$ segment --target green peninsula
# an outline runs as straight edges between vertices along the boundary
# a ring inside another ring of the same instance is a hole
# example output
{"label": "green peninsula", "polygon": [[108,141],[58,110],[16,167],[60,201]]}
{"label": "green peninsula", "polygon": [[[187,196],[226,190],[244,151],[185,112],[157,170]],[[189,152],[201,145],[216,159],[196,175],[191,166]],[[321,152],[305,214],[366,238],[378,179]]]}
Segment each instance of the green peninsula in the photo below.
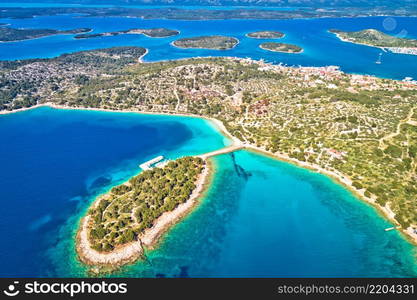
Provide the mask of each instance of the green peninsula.
{"label": "green peninsula", "polygon": [[215,36],[204,36],[180,39],[173,42],[173,45],[180,48],[201,49],[226,50],[234,48],[239,42],[239,40],[233,37],[221,36],[213,35]]}
{"label": "green peninsula", "polygon": [[91,224],[89,224],[89,236],[92,248],[98,251],[110,251],[116,247],[137,240],[146,228],[151,228],[154,223],[163,213],[172,211],[179,205],[186,202],[196,187],[196,182],[204,167],[204,161],[200,158],[186,157],[175,161],[171,161],[164,167],[147,170],[132,178],[126,183],[113,188],[110,192],[101,198],[95,207],[91,208],[88,213],[91,217]]}
{"label": "green peninsula", "polygon": [[258,31],[256,32],[252,32],[247,34],[246,36],[251,38],[262,39],[276,39],[284,37],[285,35],[284,33],[277,31]]}
{"label": "green peninsula", "polygon": [[300,53],[304,50],[302,48],[296,45],[283,43],[269,42],[265,43],[262,43],[259,47],[264,50],[275,52],[292,53]]}
{"label": "green peninsula", "polygon": [[83,39],[100,37],[105,36],[115,36],[123,34],[142,34],[149,37],[156,38],[161,38],[174,36],[179,34],[179,32],[180,31],[163,28],[154,28],[150,29],[132,29],[120,31],[113,32],[109,32],[90,34],[80,34],[75,36],[74,38],[79,39]]}
{"label": "green peninsula", "polygon": [[359,31],[355,31],[351,32],[332,29],[328,31],[337,35],[337,37],[343,41],[375,47],[384,48],[396,53],[412,54],[417,55],[417,40],[398,37],[393,36],[389,35],[377,30],[373,29],[368,29]]}
{"label": "green peninsula", "polygon": [[0,27],[0,42],[9,42],[33,39],[54,35],[63,34],[77,34],[89,32],[92,30],[88,28],[82,28],[70,30],[66,30],[44,29],[18,29],[7,27]]}
{"label": "green peninsula", "polygon": [[205,159],[198,157],[184,157],[174,161],[170,161],[164,166],[160,165],[147,169],[124,184],[114,187],[111,191],[97,199],[89,210],[87,214],[81,221],[77,236],[76,248],[80,259],[86,264],[108,268],[112,269],[119,266],[136,260],[142,256],[145,248],[153,247],[157,243],[160,236],[170,227],[193,208],[204,189],[209,173]]}

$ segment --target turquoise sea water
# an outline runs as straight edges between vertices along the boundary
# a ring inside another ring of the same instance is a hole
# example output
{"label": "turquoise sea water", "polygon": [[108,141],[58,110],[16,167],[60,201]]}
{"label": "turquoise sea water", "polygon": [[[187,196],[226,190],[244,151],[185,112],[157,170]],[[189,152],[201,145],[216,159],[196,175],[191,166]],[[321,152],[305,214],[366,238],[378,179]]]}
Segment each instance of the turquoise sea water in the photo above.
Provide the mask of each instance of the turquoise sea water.
{"label": "turquoise sea water", "polygon": [[[208,123],[200,119],[120,113],[62,110],[48,108],[47,107],[8,115],[0,115],[0,196],[3,214],[0,220],[0,233],[2,237],[0,251],[0,276],[50,276],[57,275],[57,268],[68,261],[69,255],[61,255],[54,265],[54,255],[49,256],[47,252],[65,245],[62,251],[69,251],[73,243],[73,232],[76,228],[79,216],[83,214],[94,196],[107,190],[114,185],[119,184],[139,172],[139,164],[160,154],[171,159],[186,155],[202,153],[220,148],[230,142],[222,136]],[[72,276],[72,273],[60,274],[62,276]]]}
{"label": "turquoise sea water", "polygon": [[375,210],[354,198],[351,193],[322,175],[246,151],[245,150],[215,158],[216,174],[212,187],[200,206],[188,217],[171,231],[158,250],[148,253],[148,261],[131,266],[122,271],[119,276],[144,276],[237,277],[331,277],[335,276],[356,277],[376,277],[417,276],[415,250],[395,231],[387,233],[384,230],[389,224],[376,214]]}
{"label": "turquoise sea water", "polygon": [[[63,53],[117,46],[141,46],[149,49],[149,53],[145,57],[145,61],[156,61],[201,56],[226,56],[249,57],[255,59],[263,59],[269,62],[286,64],[294,66],[317,66],[338,65],[344,71],[352,73],[368,74],[386,78],[401,79],[408,77],[417,78],[417,56],[387,53],[376,48],[342,42],[327,30],[334,28],[345,30],[360,30],[370,28],[374,28],[393,35],[410,38],[417,38],[417,17],[398,17],[394,18],[378,17],[306,19],[282,20],[221,20],[199,21],[164,20],[145,20],[137,18],[88,18],[71,15],[37,17],[30,19],[0,19],[0,23],[6,23],[15,28],[43,28],[70,29],[84,27],[93,28],[95,33],[122,30],[133,28],[146,28],[165,27],[179,30],[181,34],[175,37],[163,38],[151,38],[140,35],[123,35],[77,40],[71,35],[59,35],[18,42],[0,43],[0,60],[55,57]],[[240,40],[240,44],[232,50],[223,51],[192,49],[179,49],[169,44],[174,40],[179,38],[217,34],[233,36]],[[304,48],[304,52],[300,54],[275,53],[263,50],[258,47],[264,40],[246,38],[245,33],[258,30],[276,30],[284,32],[286,36],[278,41],[297,44]],[[381,64],[375,64],[382,52]]]}
{"label": "turquoise sea water", "polygon": [[[206,196],[195,210],[168,233],[156,250],[147,253],[148,260],[126,267],[111,276],[153,277],[304,276],[417,276],[415,249],[397,231],[385,232],[384,228],[391,226],[375,210],[357,199],[350,193],[324,176],[247,151],[233,153],[214,158],[215,176]],[[201,153],[222,147],[230,142],[205,121],[193,118],[103,112],[58,110],[47,107],[8,115],[0,115],[0,196],[3,214],[1,219],[0,276],[57,276],[62,277],[85,276],[88,270],[77,261],[74,249],[74,237],[79,220],[96,195],[125,180],[138,172],[138,164],[159,154],[172,158],[183,155]]]}

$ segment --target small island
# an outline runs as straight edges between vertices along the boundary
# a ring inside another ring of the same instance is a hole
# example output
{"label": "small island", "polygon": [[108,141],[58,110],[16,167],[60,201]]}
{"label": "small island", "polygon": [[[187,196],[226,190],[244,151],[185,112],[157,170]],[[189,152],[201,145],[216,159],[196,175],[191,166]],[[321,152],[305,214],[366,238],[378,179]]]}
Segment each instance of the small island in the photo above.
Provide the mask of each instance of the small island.
{"label": "small island", "polygon": [[255,32],[252,32],[245,35],[250,38],[261,39],[277,39],[282,38],[286,35],[284,33],[277,31],[259,31]]}
{"label": "small island", "polygon": [[290,53],[299,53],[303,52],[303,49],[300,47],[296,45],[283,43],[269,42],[265,43],[262,43],[259,47],[264,50],[275,52]]}
{"label": "small island", "polygon": [[53,35],[64,34],[78,34],[90,32],[92,30],[89,28],[81,28],[70,30],[66,30],[44,29],[18,29],[7,27],[2,26],[0,29],[0,42],[10,42],[26,40],[39,38]]}
{"label": "small island", "polygon": [[235,47],[239,42],[239,40],[233,37],[220,36],[214,35],[216,36],[204,36],[188,38],[179,39],[171,43],[178,48],[197,49],[225,50],[229,50]]}
{"label": "small island", "polygon": [[379,48],[395,53],[417,55],[417,40],[410,39],[397,37],[389,35],[377,30],[373,29],[369,29],[358,31],[352,31],[352,32],[333,29],[329,30],[329,32],[333,33],[341,40],[345,42],[355,43]]}
{"label": "small island", "polygon": [[160,157],[141,165],[144,171],[123,184],[112,188],[109,192],[96,200],[90,208],[86,216],[82,219],[77,237],[77,251],[81,261],[89,265],[111,267],[116,267],[137,260],[143,253],[143,247],[152,247],[166,230],[194,206],[203,189],[209,173],[205,159],[198,157],[186,157],[173,161],[158,163],[153,168],[149,167],[160,159]]}
{"label": "small island", "polygon": [[168,37],[175,36],[179,34],[179,31],[170,29],[162,28],[143,29],[139,29],[135,28],[135,29],[124,30],[122,31],[108,32],[88,34],[80,34],[75,36],[74,38],[77,39],[84,39],[100,37],[107,36],[115,36],[125,34],[142,34],[148,37],[157,38],[163,38]]}

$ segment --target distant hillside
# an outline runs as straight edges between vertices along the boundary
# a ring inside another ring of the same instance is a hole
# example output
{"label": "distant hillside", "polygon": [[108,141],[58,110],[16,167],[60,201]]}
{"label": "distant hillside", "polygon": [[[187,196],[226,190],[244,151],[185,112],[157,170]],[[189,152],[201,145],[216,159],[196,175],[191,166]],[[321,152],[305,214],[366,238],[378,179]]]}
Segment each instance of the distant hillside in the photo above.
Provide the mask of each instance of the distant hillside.
{"label": "distant hillside", "polygon": [[[411,5],[416,6],[416,0],[319,0],[321,1],[315,0],[67,0],[62,2],[68,3],[87,4],[103,4],[126,5],[145,4],[176,5],[213,5],[217,6],[224,5],[249,6],[249,5],[266,6],[298,7],[302,6],[315,7],[331,7],[344,6],[367,7],[383,6],[396,7],[402,7]],[[13,2],[24,3],[34,2],[30,0],[17,0],[13,1],[5,0],[0,0],[0,4]],[[57,1],[55,0],[42,0],[38,2],[52,3]]]}

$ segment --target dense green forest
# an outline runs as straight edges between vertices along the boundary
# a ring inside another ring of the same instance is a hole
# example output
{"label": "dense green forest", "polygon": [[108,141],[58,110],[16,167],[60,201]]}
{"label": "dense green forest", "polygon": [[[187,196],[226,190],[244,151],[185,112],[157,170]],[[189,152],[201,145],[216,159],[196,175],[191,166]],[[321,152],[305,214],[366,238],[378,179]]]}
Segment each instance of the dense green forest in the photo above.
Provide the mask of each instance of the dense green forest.
{"label": "dense green forest", "polygon": [[164,168],[155,168],[143,172],[129,180],[128,183],[114,187],[108,194],[101,199],[96,207],[89,210],[92,220],[89,237],[93,248],[99,251],[109,251],[120,245],[128,243],[134,240],[147,228],[151,228],[155,220],[165,212],[174,210],[178,205],[187,201],[196,186],[195,184],[204,167],[205,162],[201,158],[185,157],[174,161],[170,161]]}

